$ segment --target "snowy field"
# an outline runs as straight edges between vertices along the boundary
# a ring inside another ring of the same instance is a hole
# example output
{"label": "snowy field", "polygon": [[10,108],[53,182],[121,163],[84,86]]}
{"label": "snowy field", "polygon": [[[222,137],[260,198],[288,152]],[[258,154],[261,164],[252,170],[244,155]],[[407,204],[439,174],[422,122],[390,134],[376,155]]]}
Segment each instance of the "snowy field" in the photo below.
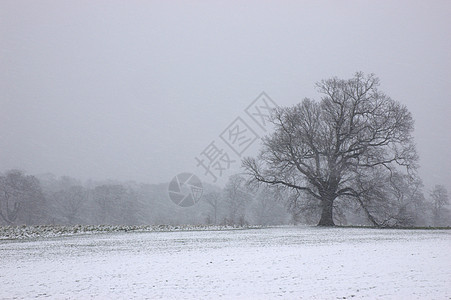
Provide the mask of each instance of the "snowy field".
{"label": "snowy field", "polygon": [[451,230],[395,230],[295,227],[215,231],[143,232],[109,233],[62,237],[0,241],[0,299],[35,298],[70,299],[143,299],[147,298],[180,299],[300,299],[356,299],[360,298],[391,299],[451,299]]}

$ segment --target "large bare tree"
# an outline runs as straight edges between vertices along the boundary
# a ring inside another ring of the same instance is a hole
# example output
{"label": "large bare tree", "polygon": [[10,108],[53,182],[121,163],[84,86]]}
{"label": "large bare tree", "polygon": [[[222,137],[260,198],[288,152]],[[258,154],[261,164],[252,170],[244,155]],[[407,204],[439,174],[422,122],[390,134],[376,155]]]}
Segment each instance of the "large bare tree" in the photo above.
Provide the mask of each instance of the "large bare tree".
{"label": "large bare tree", "polygon": [[318,226],[334,226],[333,209],[336,199],[342,197],[350,197],[363,206],[365,202],[361,200],[367,193],[364,182],[372,179],[372,174],[377,173],[389,177],[392,172],[416,169],[417,156],[412,137],[413,119],[407,108],[378,90],[379,79],[373,75],[365,75],[357,72],[354,77],[348,80],[333,78],[319,82],[316,86],[322,97],[320,101],[305,99],[300,103],[291,107],[275,108],[271,120],[275,127],[275,132],[263,139],[263,147],[257,158],[244,158],[243,165],[253,181],[274,185],[282,185],[309,194],[320,202],[321,208],[321,216]]}

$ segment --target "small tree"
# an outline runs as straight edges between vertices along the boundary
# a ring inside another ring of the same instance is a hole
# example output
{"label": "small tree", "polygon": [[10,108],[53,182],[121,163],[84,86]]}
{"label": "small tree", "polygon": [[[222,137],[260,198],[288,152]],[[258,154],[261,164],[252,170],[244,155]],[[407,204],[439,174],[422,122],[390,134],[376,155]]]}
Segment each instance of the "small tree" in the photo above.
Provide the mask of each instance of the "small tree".
{"label": "small tree", "polygon": [[448,223],[444,221],[451,221],[446,219],[445,215],[449,217],[449,214],[445,210],[445,206],[449,205],[449,198],[447,190],[443,185],[435,185],[430,195],[432,200],[433,206],[434,225],[436,226],[440,226],[446,223]]}
{"label": "small tree", "polygon": [[209,214],[208,217],[207,223],[211,223],[213,220],[213,224],[217,225],[217,222],[218,212],[221,200],[221,196],[220,193],[216,192],[210,192],[204,196],[205,201],[208,205],[212,212],[212,216],[211,218]]}
{"label": "small tree", "polygon": [[238,175],[232,175],[229,179],[225,186],[223,191],[224,195],[223,197],[228,213],[228,222],[234,224],[244,225],[246,222],[245,216],[246,214],[246,207],[249,202],[251,198],[250,195],[246,189],[245,180],[242,176]]}
{"label": "small tree", "polygon": [[287,213],[282,201],[278,201],[278,196],[279,192],[277,189],[273,189],[267,186],[263,186],[256,190],[255,191],[252,203],[250,205],[249,209],[252,213],[253,217],[253,223],[260,225],[272,225],[285,224],[287,220]]}

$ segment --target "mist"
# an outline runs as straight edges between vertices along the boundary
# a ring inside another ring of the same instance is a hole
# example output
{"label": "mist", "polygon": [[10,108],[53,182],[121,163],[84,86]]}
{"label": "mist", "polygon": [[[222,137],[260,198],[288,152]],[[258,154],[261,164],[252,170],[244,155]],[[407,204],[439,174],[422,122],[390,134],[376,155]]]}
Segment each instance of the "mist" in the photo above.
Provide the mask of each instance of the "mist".
{"label": "mist", "polygon": [[[420,157],[420,174],[428,190],[436,183],[451,187],[451,159],[448,152],[451,147],[451,138],[449,118],[451,111],[451,48],[450,3],[446,1],[425,2],[399,1],[391,2],[331,1],[313,2],[277,1],[215,2],[153,1],[149,2],[91,1],[1,1],[0,7],[0,171],[20,169],[32,174],[52,173],[59,176],[66,175],[80,179],[135,181],[147,183],[167,182],[180,172],[193,172],[205,182],[223,185],[229,176],[240,171],[240,157],[230,152],[235,163],[215,183],[197,164],[195,158],[213,141],[221,142],[219,136],[235,118],[246,116],[244,110],[263,90],[279,107],[297,104],[305,97],[319,98],[313,83],[332,76],[349,78],[357,71],[376,74],[381,80],[381,89],[389,96],[407,106],[416,121],[415,137]],[[255,142],[243,155],[256,155],[260,146]],[[265,133],[245,118],[262,137]]]}

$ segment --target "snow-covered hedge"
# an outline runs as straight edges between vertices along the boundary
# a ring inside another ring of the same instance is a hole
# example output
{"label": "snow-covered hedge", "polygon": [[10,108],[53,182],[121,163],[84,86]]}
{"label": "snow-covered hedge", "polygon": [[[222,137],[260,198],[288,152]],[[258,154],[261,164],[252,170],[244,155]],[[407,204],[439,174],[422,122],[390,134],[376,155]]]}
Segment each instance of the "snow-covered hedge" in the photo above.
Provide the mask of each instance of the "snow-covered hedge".
{"label": "snow-covered hedge", "polygon": [[141,225],[137,226],[115,225],[75,225],[71,226],[59,225],[49,225],[29,226],[23,225],[21,226],[0,226],[0,240],[11,239],[21,239],[43,237],[53,237],[86,234],[121,232],[157,232],[180,231],[209,230],[226,230],[252,228],[257,228],[260,226],[230,226],[208,225],[182,225],[178,226],[168,225]]}

